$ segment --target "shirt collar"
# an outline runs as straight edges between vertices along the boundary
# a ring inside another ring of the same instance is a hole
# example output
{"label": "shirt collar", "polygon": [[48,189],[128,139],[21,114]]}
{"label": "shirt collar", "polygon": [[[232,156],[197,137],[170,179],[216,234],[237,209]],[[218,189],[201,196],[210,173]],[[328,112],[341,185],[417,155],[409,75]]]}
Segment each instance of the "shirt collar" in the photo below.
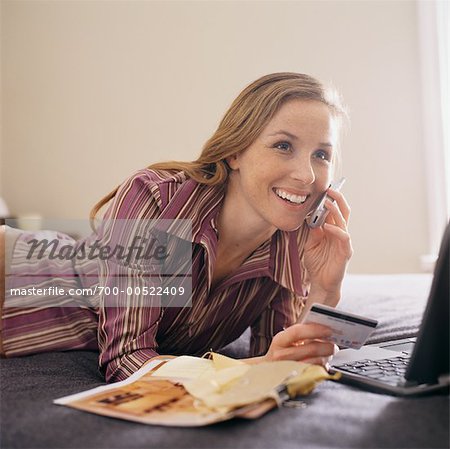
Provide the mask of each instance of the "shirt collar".
{"label": "shirt collar", "polygon": [[[158,220],[167,220],[164,231],[178,237],[204,246],[211,260],[211,264],[215,264],[215,255],[217,244],[217,226],[216,221],[225,193],[225,185],[211,185],[201,184],[188,177],[180,186],[163,209]],[[264,243],[244,262],[241,279],[262,276],[268,276],[275,282],[296,294],[304,296],[306,294],[303,289],[303,276],[300,259],[303,255],[303,249],[308,233],[308,227],[304,224],[296,231],[276,231],[270,240]]]}
{"label": "shirt collar", "polygon": [[169,233],[183,239],[191,241],[195,243],[200,243],[204,235],[208,230],[217,233],[215,220],[220,208],[221,203],[224,197],[225,185],[211,185],[201,184],[188,177],[180,186],[170,199],[157,220],[168,220],[164,230]]}

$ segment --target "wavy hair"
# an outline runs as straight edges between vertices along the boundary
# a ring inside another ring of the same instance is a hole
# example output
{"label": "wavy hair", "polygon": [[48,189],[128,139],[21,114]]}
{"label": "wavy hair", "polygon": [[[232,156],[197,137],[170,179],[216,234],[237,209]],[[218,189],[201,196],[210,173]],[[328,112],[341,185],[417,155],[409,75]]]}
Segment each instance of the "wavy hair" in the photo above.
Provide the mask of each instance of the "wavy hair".
{"label": "wavy hair", "polygon": [[[170,161],[151,164],[146,168],[158,170],[167,170],[184,171],[187,176],[200,183],[211,185],[226,183],[230,169],[226,161],[227,158],[248,148],[255,140],[283,104],[291,99],[298,99],[322,102],[327,105],[335,118],[339,120],[347,115],[336,90],[330,87],[326,87],[310,75],[288,72],[280,72],[266,75],[258,79],[246,87],[233,102],[222,119],[217,129],[211,137],[204,145],[200,155],[195,161]],[[119,187],[116,187],[113,191],[100,200],[91,210],[90,217],[92,221],[100,209],[115,196]]]}

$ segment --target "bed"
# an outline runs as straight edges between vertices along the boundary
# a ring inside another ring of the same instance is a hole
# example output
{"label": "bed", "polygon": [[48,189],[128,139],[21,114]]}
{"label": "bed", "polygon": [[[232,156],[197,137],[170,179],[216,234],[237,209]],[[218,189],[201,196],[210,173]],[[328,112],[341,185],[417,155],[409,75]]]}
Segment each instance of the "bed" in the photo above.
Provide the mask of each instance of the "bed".
{"label": "bed", "polygon": [[[405,399],[365,392],[340,383],[328,381],[319,385],[311,395],[298,401],[295,407],[284,407],[273,410],[256,421],[238,419],[201,428],[169,428],[143,425],[90,414],[52,404],[53,399],[95,387],[105,383],[97,369],[97,353],[79,351],[43,354],[13,359],[2,359],[0,372],[1,388],[1,434],[0,447],[5,448],[274,448],[449,448],[449,397],[445,394]],[[404,274],[398,275],[347,275],[340,307],[376,318],[381,322],[369,342],[376,342],[415,335],[417,331],[426,301],[431,280],[430,275]],[[245,358],[249,338],[248,331],[238,340],[222,350],[225,355]]]}

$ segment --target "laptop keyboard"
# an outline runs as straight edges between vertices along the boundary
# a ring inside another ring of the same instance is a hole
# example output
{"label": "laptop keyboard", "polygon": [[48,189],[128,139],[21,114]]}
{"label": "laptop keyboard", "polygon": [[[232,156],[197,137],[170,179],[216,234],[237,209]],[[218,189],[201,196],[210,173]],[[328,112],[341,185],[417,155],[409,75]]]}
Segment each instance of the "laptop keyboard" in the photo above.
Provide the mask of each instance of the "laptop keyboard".
{"label": "laptop keyboard", "polygon": [[395,357],[377,360],[357,360],[359,361],[334,366],[340,370],[360,375],[381,381],[389,384],[396,385],[404,380],[404,376],[409,362],[409,357],[405,356],[397,356]]}

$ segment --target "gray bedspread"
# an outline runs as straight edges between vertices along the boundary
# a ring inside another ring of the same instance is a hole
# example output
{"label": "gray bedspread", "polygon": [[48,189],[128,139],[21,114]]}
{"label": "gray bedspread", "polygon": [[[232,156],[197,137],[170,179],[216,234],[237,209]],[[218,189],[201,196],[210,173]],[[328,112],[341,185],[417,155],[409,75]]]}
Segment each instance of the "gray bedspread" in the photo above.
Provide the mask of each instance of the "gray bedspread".
{"label": "gray bedspread", "polygon": [[[449,448],[449,397],[444,395],[404,399],[370,393],[334,382],[323,382],[310,396],[301,399],[304,407],[275,409],[257,421],[235,420],[201,428],[169,428],[139,424],[99,416],[52,404],[53,399],[100,385],[104,382],[97,370],[97,353],[79,351],[75,352],[43,354],[21,358],[2,360],[0,373],[1,387],[1,448],[254,448]],[[340,308],[371,316],[380,320],[380,325],[370,341],[381,341],[391,337],[402,337],[414,334],[418,328],[429,287],[430,277],[424,275],[361,276],[354,275],[347,278]],[[222,351],[228,355],[245,356],[248,340],[248,333]]]}

